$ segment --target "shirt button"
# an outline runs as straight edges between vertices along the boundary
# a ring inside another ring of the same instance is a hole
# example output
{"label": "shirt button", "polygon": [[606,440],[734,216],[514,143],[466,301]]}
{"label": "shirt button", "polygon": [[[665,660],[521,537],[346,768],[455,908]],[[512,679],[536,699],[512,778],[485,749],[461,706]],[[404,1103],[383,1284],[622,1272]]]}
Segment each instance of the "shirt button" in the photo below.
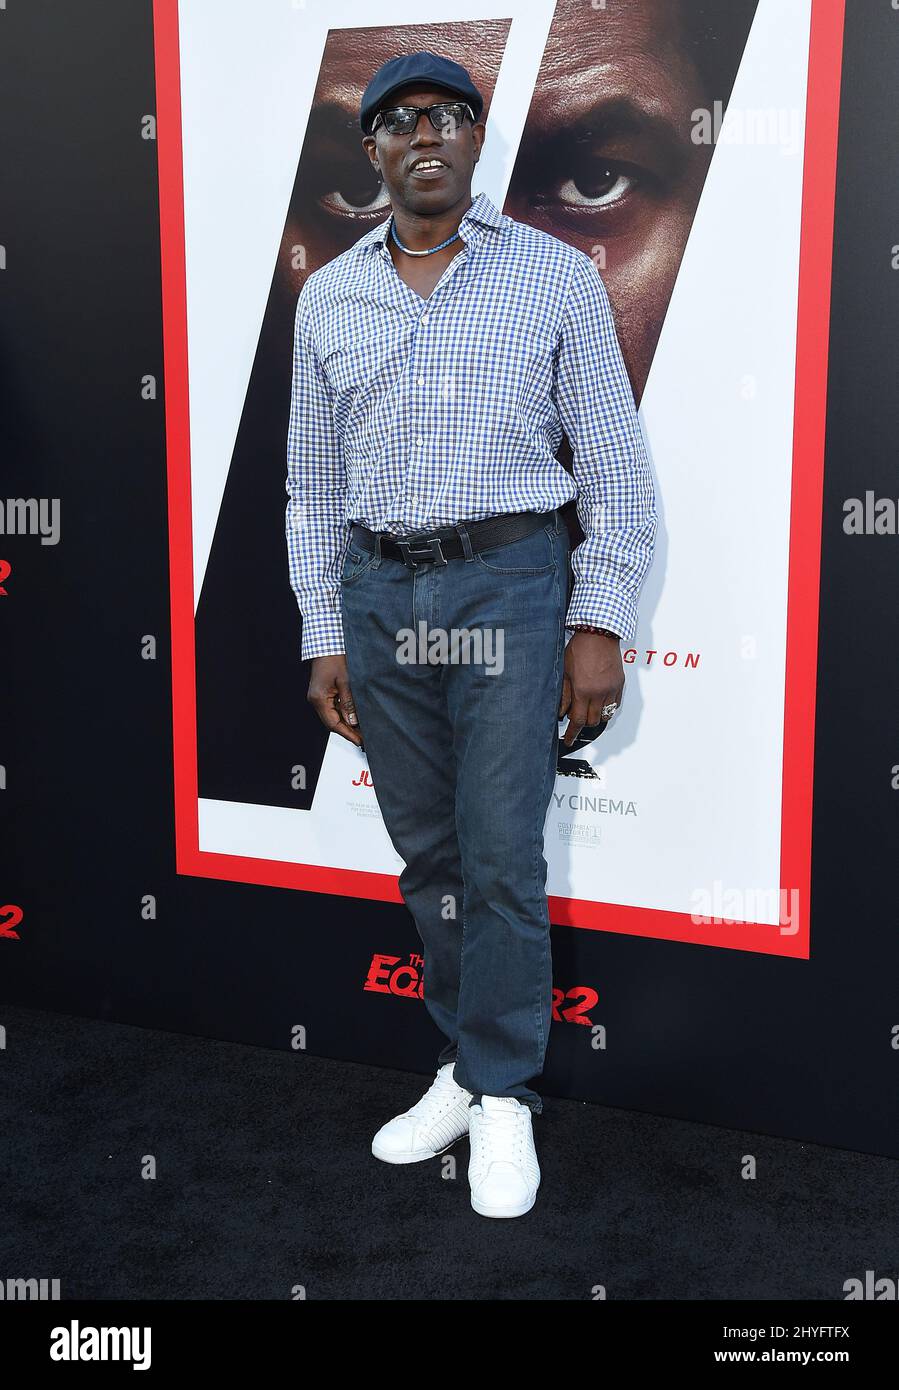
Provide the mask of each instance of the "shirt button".
{"label": "shirt button", "polygon": [[422,446],[424,443],[424,439],[422,436],[418,436],[417,440],[416,442],[418,446]]}
{"label": "shirt button", "polygon": [[429,316],[429,312],[424,312],[421,316],[421,323],[427,323]]}
{"label": "shirt button", "polygon": [[424,385],[425,381],[425,379],[423,376],[419,376],[418,381],[418,385],[420,386]]}

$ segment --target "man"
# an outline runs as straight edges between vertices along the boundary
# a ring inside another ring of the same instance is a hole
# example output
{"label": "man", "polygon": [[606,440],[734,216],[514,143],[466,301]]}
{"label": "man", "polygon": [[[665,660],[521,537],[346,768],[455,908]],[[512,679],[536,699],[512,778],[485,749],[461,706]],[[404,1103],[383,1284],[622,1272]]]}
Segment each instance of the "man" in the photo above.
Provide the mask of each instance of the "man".
{"label": "man", "polygon": [[[471,1203],[485,1217],[515,1217],[533,1207],[540,1178],[531,1124],[543,1101],[528,1084],[542,1072],[551,1014],[552,977],[542,829],[555,778],[559,718],[569,716],[564,743],[611,718],[621,701],[624,679],[619,642],[634,637],[638,595],[651,560],[658,515],[640,428],[604,285],[590,258],[552,236],[501,215],[484,193],[472,201],[471,180],[485,137],[481,96],[464,67],[425,51],[388,60],[367,84],[359,110],[364,146],[389,195],[393,215],[307,279],[297,301],[288,461],[286,524],[292,584],[304,619],[301,656],[312,660],[308,697],[329,729],[365,748],[386,828],[405,865],[399,885],[424,943],[424,995],[429,1012],[446,1037],[435,1081],[418,1103],[377,1131],[372,1153],[390,1163],[431,1159],[469,1131]],[[585,539],[570,556],[574,582],[569,596],[569,541],[558,509],[574,496]],[[572,475],[554,458],[564,432],[573,447]]]}

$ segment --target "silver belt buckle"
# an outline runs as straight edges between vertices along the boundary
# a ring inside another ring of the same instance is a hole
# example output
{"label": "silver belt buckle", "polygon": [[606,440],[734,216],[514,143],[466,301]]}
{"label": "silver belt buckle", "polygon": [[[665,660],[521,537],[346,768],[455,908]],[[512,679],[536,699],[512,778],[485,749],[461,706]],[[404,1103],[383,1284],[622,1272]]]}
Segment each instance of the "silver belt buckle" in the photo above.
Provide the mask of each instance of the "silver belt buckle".
{"label": "silver belt buckle", "polygon": [[416,569],[420,566],[417,562],[447,565],[447,559],[443,554],[440,540],[437,536],[428,538],[411,541],[396,537],[396,542],[408,567]]}

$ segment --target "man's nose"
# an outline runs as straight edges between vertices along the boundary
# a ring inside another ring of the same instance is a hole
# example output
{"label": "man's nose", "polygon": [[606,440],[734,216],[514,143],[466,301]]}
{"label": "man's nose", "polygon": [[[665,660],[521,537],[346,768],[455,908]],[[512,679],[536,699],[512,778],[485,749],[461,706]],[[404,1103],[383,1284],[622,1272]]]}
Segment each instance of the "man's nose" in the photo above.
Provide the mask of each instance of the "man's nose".
{"label": "man's nose", "polygon": [[440,134],[435,129],[426,111],[420,111],[415,129],[410,138],[410,143],[417,144],[424,138],[428,144],[440,141]]}

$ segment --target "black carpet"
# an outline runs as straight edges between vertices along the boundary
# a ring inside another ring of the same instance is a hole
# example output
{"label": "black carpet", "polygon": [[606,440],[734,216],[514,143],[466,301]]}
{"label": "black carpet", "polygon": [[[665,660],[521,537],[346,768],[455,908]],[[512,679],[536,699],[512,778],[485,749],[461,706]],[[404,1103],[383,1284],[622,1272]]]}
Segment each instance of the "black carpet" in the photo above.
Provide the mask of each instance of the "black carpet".
{"label": "black carpet", "polygon": [[[873,1268],[879,1277],[899,1275],[899,1162],[882,1158],[550,1098],[534,1126],[543,1179],[535,1209],[523,1219],[500,1221],[478,1217],[469,1206],[466,1140],[455,1146],[457,1176],[443,1179],[440,1161],[395,1168],[376,1161],[368,1149],[378,1125],[419,1098],[430,1078],[306,1056],[8,1007],[1,1011],[7,1045],[0,1051],[3,1217],[0,1238],[0,1278],[59,1278],[62,1298],[290,1299],[300,1284],[309,1300],[591,1299],[600,1284],[609,1299],[843,1299],[843,1281]],[[757,1177],[743,1179],[744,1154],[755,1156]],[[140,1176],[148,1155],[156,1162],[155,1180]]]}

